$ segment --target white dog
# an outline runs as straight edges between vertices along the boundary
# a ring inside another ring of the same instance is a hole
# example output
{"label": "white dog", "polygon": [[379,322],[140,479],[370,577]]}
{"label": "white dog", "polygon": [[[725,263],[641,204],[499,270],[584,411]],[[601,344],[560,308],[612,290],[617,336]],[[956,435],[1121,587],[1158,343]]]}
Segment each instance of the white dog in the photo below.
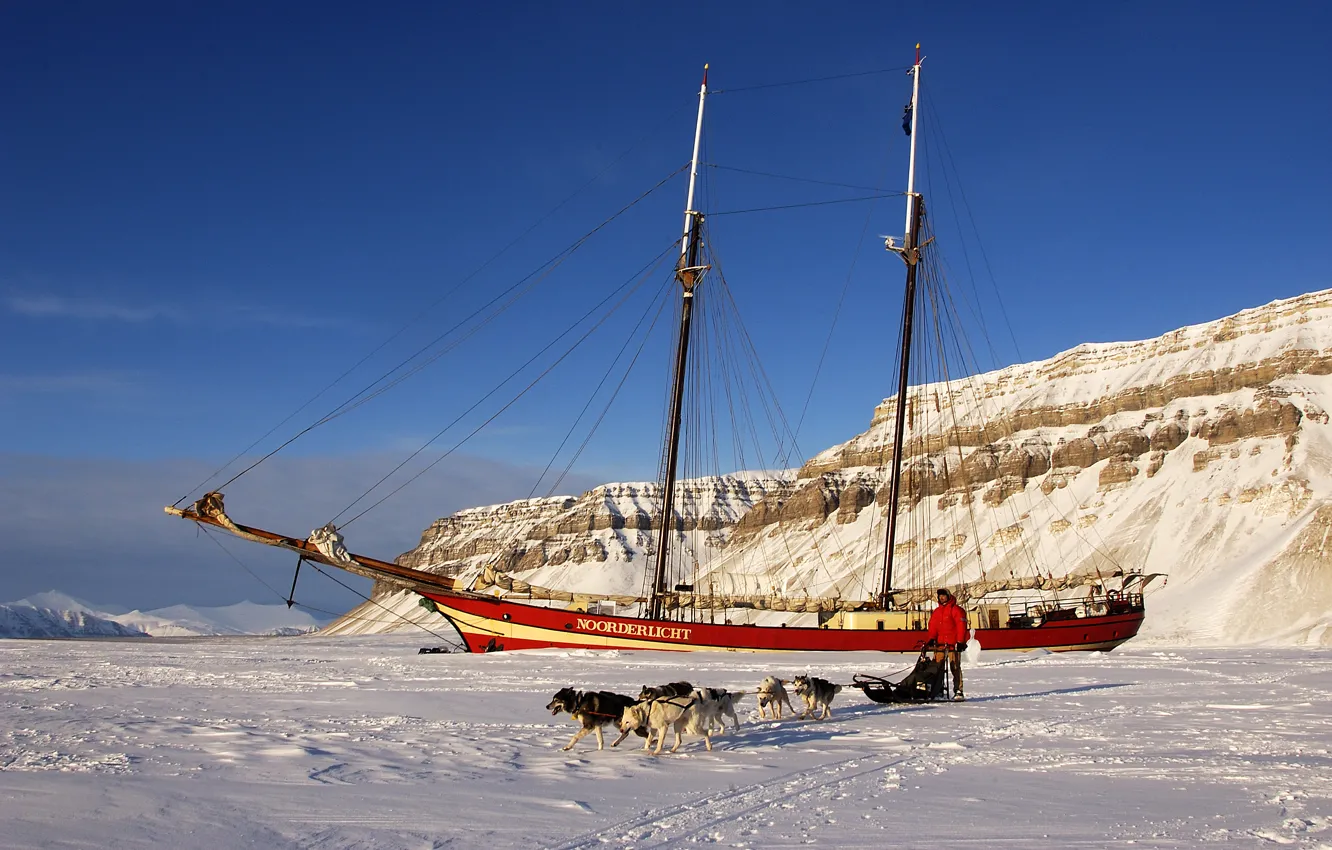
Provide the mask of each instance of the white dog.
{"label": "white dog", "polygon": [[735,702],[746,695],[746,691],[730,692],[724,689],[703,687],[694,689],[692,695],[698,702],[699,712],[710,729],[714,726],[725,732],[724,718],[729,717],[732,721],[733,729],[737,731],[740,723],[735,707]]}
{"label": "white dog", "polygon": [[787,681],[771,675],[764,678],[757,688],[757,696],[760,719],[765,718],[765,710],[771,710],[772,719],[781,719],[783,702],[793,715],[796,713],[784,686]]}
{"label": "white dog", "polygon": [[636,704],[626,708],[619,722],[619,727],[622,733],[642,728],[648,730],[644,750],[650,747],[655,736],[657,745],[653,755],[661,753],[667,730],[675,731],[675,743],[670,753],[676,752],[682,741],[682,731],[704,737],[707,750],[712,751],[711,727],[705,712],[696,698],[690,697],[670,697]]}

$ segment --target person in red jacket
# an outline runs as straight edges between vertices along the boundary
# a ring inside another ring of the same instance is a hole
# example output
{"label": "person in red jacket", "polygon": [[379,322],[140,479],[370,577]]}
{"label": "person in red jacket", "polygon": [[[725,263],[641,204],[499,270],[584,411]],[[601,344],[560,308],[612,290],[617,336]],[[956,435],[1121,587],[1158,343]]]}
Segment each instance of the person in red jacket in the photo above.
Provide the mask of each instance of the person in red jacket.
{"label": "person in red jacket", "polygon": [[935,647],[934,661],[942,663],[947,659],[950,663],[954,686],[954,701],[964,700],[960,655],[970,637],[965,612],[946,588],[940,588],[937,592],[938,605],[930,617],[927,635],[927,644]]}

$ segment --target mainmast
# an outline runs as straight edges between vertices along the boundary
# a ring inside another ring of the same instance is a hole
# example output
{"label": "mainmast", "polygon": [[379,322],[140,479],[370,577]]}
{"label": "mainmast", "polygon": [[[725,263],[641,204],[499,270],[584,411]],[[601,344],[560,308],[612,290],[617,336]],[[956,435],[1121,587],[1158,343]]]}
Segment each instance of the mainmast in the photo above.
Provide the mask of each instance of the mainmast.
{"label": "mainmast", "polygon": [[669,435],[665,471],[661,530],[658,541],[656,565],[648,613],[649,618],[657,619],[662,616],[662,595],[665,591],[666,571],[670,537],[674,527],[674,499],[682,415],[682,410],[694,292],[706,268],[698,264],[702,215],[694,209],[694,196],[697,177],[708,68],[706,63],[700,93],[687,199],[684,216],[684,228],[681,256],[677,264],[676,277],[682,288],[682,308],[669,419]]}
{"label": "mainmast", "polygon": [[901,471],[907,403],[909,364],[918,263],[920,255],[918,242],[924,200],[914,191],[916,144],[918,136],[920,75],[922,59],[918,43],[915,62],[909,72],[913,77],[913,89],[904,127],[910,135],[910,159],[908,179],[905,236],[903,245],[898,248],[890,237],[885,246],[900,253],[907,266],[902,331],[902,342],[890,478],[887,530],[880,604],[886,610],[891,606],[894,550],[896,544],[897,516],[901,487]]}

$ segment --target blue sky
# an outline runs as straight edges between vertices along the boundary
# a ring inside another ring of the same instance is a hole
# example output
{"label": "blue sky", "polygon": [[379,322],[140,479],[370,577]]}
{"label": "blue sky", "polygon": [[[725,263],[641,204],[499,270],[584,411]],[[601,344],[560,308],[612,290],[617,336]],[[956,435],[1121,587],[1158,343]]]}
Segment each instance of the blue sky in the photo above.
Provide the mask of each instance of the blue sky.
{"label": "blue sky", "polygon": [[[959,220],[952,271],[963,278],[969,261],[982,300],[998,290],[1013,332],[997,321],[995,365],[1044,358],[1082,342],[1139,339],[1331,284],[1327,200],[1332,193],[1332,62],[1325,44],[1332,14],[1319,3],[907,4],[316,4],[20,2],[0,6],[0,501],[0,600],[51,588],[122,607],[272,601],[273,594],[209,541],[160,512],[398,331],[365,370],[280,427],[266,449],[514,283],[686,161],[701,65],[712,64],[704,159],[717,165],[861,186],[904,188],[905,139],[898,126],[909,82],[899,71],[798,86],[752,87],[906,66],[918,40],[926,51],[923,185],[944,235]],[[794,419],[805,400],[843,287],[849,294],[799,438],[805,456],[854,435],[886,394],[902,275],[871,237],[901,231],[902,203],[893,200],[711,219],[710,226],[732,290],[782,405]],[[301,440],[229,495],[237,518],[296,532],[321,523],[443,426],[548,338],[677,238],[685,184],[677,177],[599,235],[495,325],[393,392]],[[599,349],[583,353],[432,473],[357,524],[353,549],[390,557],[408,548],[429,520],[462,507],[526,496],[601,373],[597,355],[620,343],[609,329]],[[655,474],[664,364],[652,364],[626,385],[627,413],[610,417],[561,490]],[[865,192],[709,169],[701,202],[709,212],[856,196]],[[239,547],[235,557],[285,591],[287,558]],[[325,582],[310,585],[311,604],[345,608],[355,598]]]}

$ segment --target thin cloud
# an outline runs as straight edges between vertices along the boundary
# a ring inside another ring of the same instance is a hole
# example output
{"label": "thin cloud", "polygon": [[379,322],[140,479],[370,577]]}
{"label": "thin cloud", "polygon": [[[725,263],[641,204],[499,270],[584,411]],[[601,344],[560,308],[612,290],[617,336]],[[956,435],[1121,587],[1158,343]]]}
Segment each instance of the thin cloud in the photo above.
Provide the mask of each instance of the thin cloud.
{"label": "thin cloud", "polygon": [[87,300],[48,295],[36,296],[20,296],[8,296],[6,303],[10,311],[16,314],[36,318],[95,320],[100,321],[105,320],[140,323],[160,320],[183,322],[187,318],[181,311],[166,307],[134,307]]}
{"label": "thin cloud", "polygon": [[76,373],[59,375],[10,375],[0,374],[0,395],[35,394],[57,395],[62,394],[104,394],[121,393],[136,388],[137,384],[131,375],[116,373]]}
{"label": "thin cloud", "polygon": [[347,326],[346,320],[310,315],[286,309],[227,305],[211,305],[189,311],[169,305],[131,305],[53,295],[9,295],[4,300],[5,307],[13,314],[35,319],[117,322],[139,324],[158,322],[196,325],[207,321],[230,325],[260,325],[312,329],[325,329]]}

